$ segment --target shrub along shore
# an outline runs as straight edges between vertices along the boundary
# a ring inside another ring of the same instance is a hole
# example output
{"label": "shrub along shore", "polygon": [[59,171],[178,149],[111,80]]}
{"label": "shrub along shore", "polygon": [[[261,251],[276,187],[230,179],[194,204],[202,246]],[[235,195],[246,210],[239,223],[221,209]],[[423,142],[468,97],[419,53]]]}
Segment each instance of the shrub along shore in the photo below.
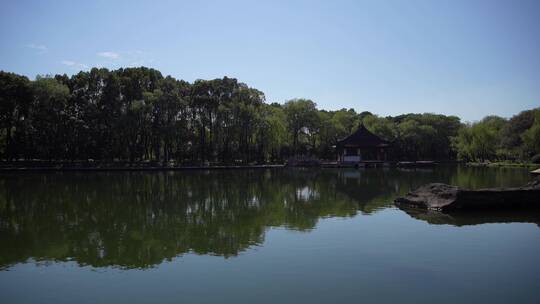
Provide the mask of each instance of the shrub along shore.
{"label": "shrub along shore", "polygon": [[[80,167],[110,167],[122,163],[124,167],[147,167],[150,162],[165,167],[195,167],[218,166],[233,167],[267,163],[282,164],[291,158],[301,156],[324,160],[336,160],[334,145],[338,140],[350,134],[362,123],[372,132],[393,144],[388,157],[395,161],[435,160],[477,162],[540,162],[540,108],[524,111],[508,119],[490,115],[476,123],[463,123],[459,117],[428,113],[381,117],[366,111],[360,113],[351,108],[331,111],[316,108],[316,103],[307,99],[294,99],[281,103],[267,103],[264,93],[233,78],[197,80],[192,83],[166,76],[154,69],[141,67],[112,70],[95,68],[72,75],[37,76],[35,80],[9,72],[0,72],[0,158],[13,165],[30,160],[64,161]],[[28,162],[37,167],[39,162]]]}

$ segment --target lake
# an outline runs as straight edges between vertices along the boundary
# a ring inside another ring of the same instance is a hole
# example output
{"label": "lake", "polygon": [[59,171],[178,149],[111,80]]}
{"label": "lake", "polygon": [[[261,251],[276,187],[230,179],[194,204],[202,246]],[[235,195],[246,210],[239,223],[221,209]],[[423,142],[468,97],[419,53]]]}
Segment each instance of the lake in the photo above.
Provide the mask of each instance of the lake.
{"label": "lake", "polygon": [[428,182],[442,182],[473,188],[522,185],[532,178],[526,170],[516,169],[441,166],[433,169],[292,169],[150,172],[21,173],[0,175],[0,303],[357,303],[540,303],[540,215],[536,212],[515,212],[454,215],[398,209],[392,203],[394,198]]}

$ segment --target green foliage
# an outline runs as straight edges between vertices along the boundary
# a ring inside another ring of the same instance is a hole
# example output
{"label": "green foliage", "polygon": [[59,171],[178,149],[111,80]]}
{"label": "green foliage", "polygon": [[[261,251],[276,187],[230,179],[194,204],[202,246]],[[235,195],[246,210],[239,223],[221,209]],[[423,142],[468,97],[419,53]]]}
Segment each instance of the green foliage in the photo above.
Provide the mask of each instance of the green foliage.
{"label": "green foliage", "polygon": [[524,161],[528,161],[532,155],[540,153],[540,109],[536,109],[522,112],[508,120],[495,116],[488,116],[479,122],[465,126],[460,130],[458,135],[454,139],[454,147],[458,153],[458,158],[463,160],[472,161],[499,161],[520,159]]}
{"label": "green foliage", "polygon": [[433,114],[406,114],[394,117],[380,117],[366,111],[359,113],[352,109],[342,109],[335,111],[318,110],[314,101],[306,99],[292,99],[282,105],[275,103],[267,104],[262,92],[232,78],[201,80],[189,83],[169,76],[165,77],[157,70],[141,67],[112,70],[95,68],[73,75],[39,76],[33,81],[12,73],[0,72],[0,152],[3,159],[84,160],[174,162],[178,164],[281,162],[292,156],[311,156],[331,160],[336,158],[335,144],[357,129],[361,122],[372,132],[392,143],[391,158],[397,160],[441,159],[490,160],[529,159],[533,155],[540,153],[540,109],[525,111],[508,120],[490,115],[476,124],[463,126],[458,117]]}
{"label": "green foliage", "polygon": [[535,118],[534,122],[530,128],[525,131],[521,134],[521,138],[523,142],[523,149],[525,155],[529,155],[540,154],[540,109],[538,109],[534,112]]}
{"label": "green foliage", "polygon": [[17,154],[22,152],[24,148],[22,145],[25,138],[24,130],[26,123],[25,119],[28,115],[29,108],[32,102],[32,93],[29,80],[25,77],[10,73],[0,71],[0,126],[2,133],[1,135],[3,140],[1,142],[5,159],[13,159]]}
{"label": "green foliage", "polygon": [[363,123],[373,133],[393,143],[392,159],[416,160],[441,159],[455,159],[455,154],[451,142],[451,138],[457,135],[458,130],[461,124],[459,118],[452,116],[437,115],[428,113],[424,114],[408,114],[395,117],[388,117],[384,118],[370,114],[364,114]]}
{"label": "green foliage", "polygon": [[398,135],[397,125],[393,123],[390,119],[386,118],[379,117],[375,115],[367,115],[362,121],[363,123],[370,131],[384,139],[388,141],[394,141]]}
{"label": "green foliage", "polygon": [[480,122],[467,127],[462,128],[459,133],[457,138],[456,145],[459,157],[464,160],[483,161],[491,159],[495,157],[496,148],[498,136],[492,129],[489,128],[487,124]]}
{"label": "green foliage", "polygon": [[315,103],[313,101],[305,99],[294,99],[286,102],[283,107],[285,112],[289,132],[292,139],[292,147],[295,154],[297,154],[301,148],[305,152],[310,144],[313,149],[313,143],[315,139],[315,133],[317,133],[320,122]]}

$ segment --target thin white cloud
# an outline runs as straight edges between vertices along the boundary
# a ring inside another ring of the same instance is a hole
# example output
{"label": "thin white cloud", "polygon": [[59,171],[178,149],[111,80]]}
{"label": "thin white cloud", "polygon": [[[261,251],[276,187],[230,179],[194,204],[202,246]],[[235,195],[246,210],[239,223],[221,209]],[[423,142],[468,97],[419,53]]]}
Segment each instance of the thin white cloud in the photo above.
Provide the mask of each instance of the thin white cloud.
{"label": "thin white cloud", "polygon": [[89,68],[88,65],[81,63],[76,62],[68,60],[65,60],[61,61],[62,64],[76,69],[87,69]]}
{"label": "thin white cloud", "polygon": [[116,59],[120,58],[120,55],[118,53],[109,51],[106,51],[102,52],[98,52],[97,54],[98,56],[110,59]]}
{"label": "thin white cloud", "polygon": [[47,51],[48,49],[45,45],[35,44],[29,44],[25,46],[31,49],[37,50],[39,53],[43,53]]}

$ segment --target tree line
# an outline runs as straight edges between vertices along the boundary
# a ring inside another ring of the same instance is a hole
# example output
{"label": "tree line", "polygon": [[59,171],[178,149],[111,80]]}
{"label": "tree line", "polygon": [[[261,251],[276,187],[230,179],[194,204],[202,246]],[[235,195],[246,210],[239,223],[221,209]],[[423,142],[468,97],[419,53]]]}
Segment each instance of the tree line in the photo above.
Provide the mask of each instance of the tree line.
{"label": "tree line", "polygon": [[531,161],[536,163],[540,163],[540,108],[524,111],[508,119],[503,118],[496,116],[488,116],[477,123],[467,124],[460,129],[457,135],[453,140],[454,147],[458,153],[458,158],[468,161],[499,161],[512,160]]}
{"label": "tree line", "polygon": [[184,164],[222,163],[220,164],[282,162],[291,157],[306,156],[328,159],[336,159],[335,146],[338,140],[350,134],[362,123],[375,134],[392,142],[391,158],[402,160],[434,159],[441,160],[465,159],[469,160],[502,158],[509,159],[526,159],[539,153],[539,126],[538,109],[521,113],[509,120],[491,116],[475,124],[463,124],[458,117],[433,114],[408,114],[391,117],[380,117],[369,112],[358,113],[352,109],[330,111],[318,109],[313,101],[306,99],[292,99],[283,104],[266,102],[264,93],[233,78],[195,81],[191,83],[163,75],[155,69],[141,67],[112,70],[95,68],[72,75],[38,76],[34,80],[12,73],[0,71],[0,151],[3,160],[93,160],[138,162],[145,161]]}

